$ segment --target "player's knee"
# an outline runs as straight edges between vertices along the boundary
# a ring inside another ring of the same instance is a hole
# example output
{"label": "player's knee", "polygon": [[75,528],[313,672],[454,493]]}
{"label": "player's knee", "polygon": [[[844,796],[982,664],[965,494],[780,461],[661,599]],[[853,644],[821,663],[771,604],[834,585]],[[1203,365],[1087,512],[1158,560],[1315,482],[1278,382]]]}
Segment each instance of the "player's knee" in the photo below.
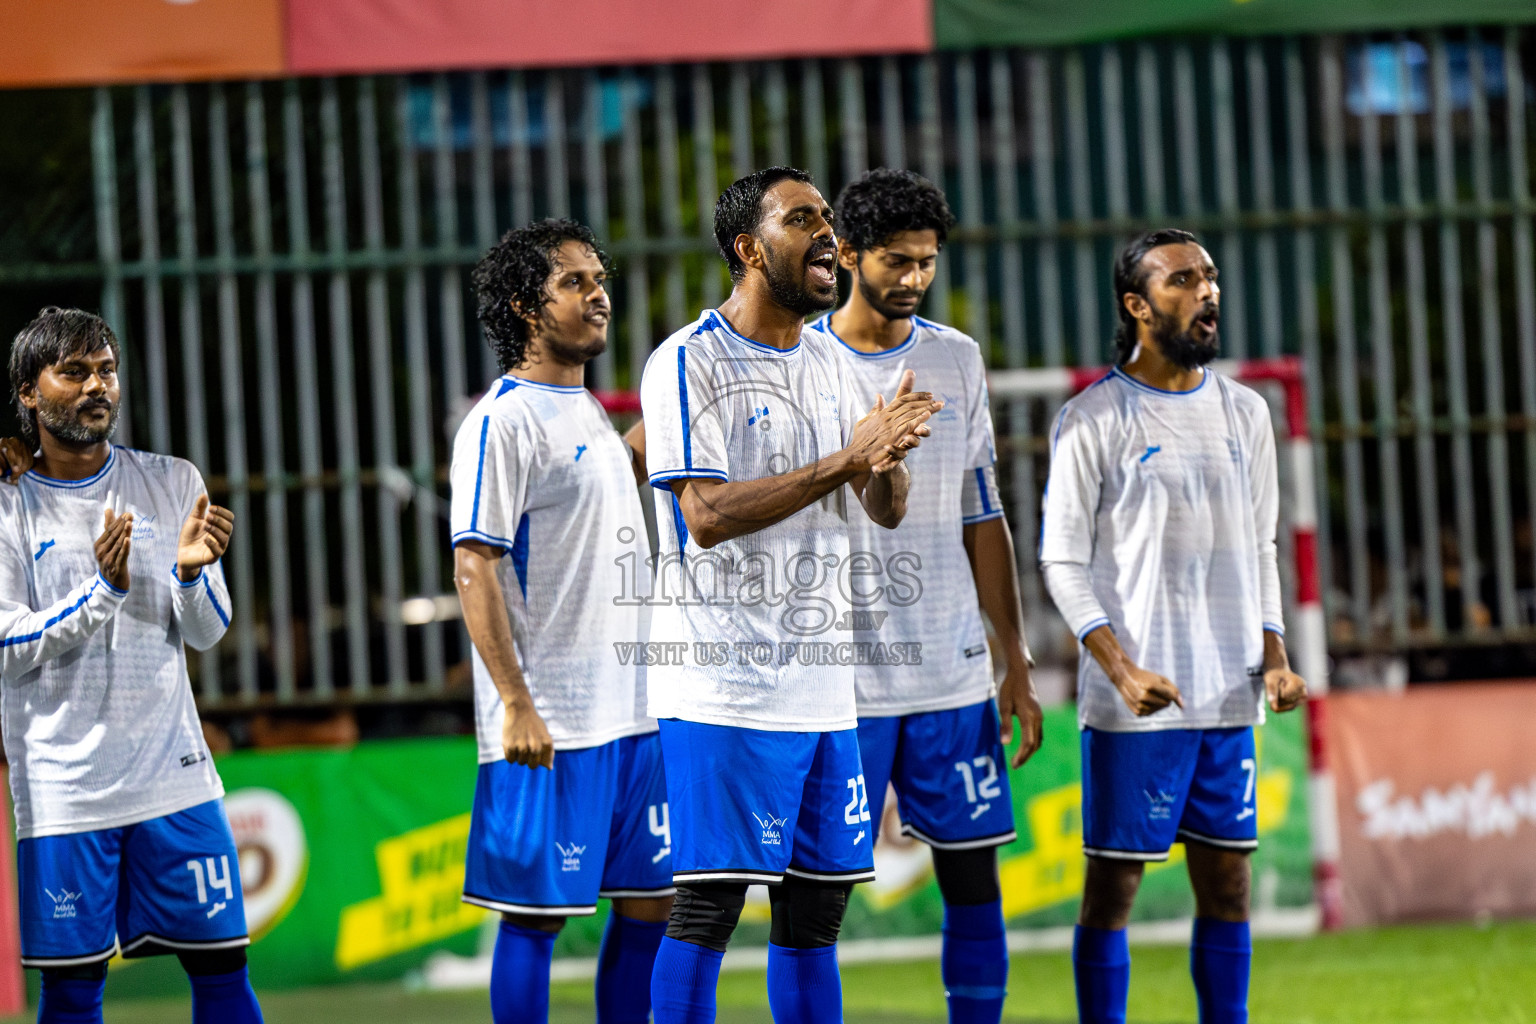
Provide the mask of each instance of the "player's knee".
{"label": "player's knee", "polygon": [[194,950],[178,952],[177,957],[186,973],[193,977],[221,975],[233,973],[245,967],[247,962],[246,949],[242,947],[231,949],[203,950]]}
{"label": "player's knee", "polygon": [[1088,856],[1083,900],[1078,923],[1091,927],[1106,929],[1125,928],[1144,870],[1143,862]]}
{"label": "player's knee", "polygon": [[1207,849],[1190,858],[1191,879],[1197,897],[1197,914],[1202,917],[1233,921],[1246,920],[1249,912],[1251,881],[1250,863],[1246,854],[1229,851],[1211,851]]}
{"label": "player's knee", "polygon": [[724,952],[744,907],[747,886],[740,883],[702,883],[677,886],[666,933],[669,938],[694,944],[720,952]]}
{"label": "player's knee", "polygon": [[935,877],[945,903],[958,906],[973,906],[991,903],[1001,899],[995,848],[988,847],[983,849],[955,850],[933,849],[932,856]]}
{"label": "player's knee", "polygon": [[781,947],[797,949],[823,948],[836,943],[852,886],[848,884],[828,884],[786,876],[782,885],[768,888],[771,910],[770,942]]}
{"label": "player's knee", "polygon": [[527,930],[554,933],[558,933],[564,926],[566,918],[541,915],[520,915],[508,913],[502,913],[502,919],[507,923]]}
{"label": "player's knee", "polygon": [[45,968],[41,971],[42,981],[46,987],[50,982],[77,981],[104,981],[109,970],[105,962],[85,965],[54,968]]}

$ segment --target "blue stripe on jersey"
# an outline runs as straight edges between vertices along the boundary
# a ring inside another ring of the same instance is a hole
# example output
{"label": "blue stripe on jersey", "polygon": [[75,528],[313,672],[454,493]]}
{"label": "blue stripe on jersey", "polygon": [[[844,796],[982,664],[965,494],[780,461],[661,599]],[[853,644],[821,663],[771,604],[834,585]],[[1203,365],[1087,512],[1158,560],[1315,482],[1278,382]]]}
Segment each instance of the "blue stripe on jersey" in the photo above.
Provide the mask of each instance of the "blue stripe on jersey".
{"label": "blue stripe on jersey", "polygon": [[209,600],[213,606],[216,613],[224,626],[227,628],[230,623],[230,619],[227,613],[220,605],[214,593],[208,580],[207,574],[203,574],[202,577],[204,588]]}
{"label": "blue stripe on jersey", "polygon": [[478,518],[478,511],[481,497],[486,446],[488,437],[489,417],[487,416],[482,422],[482,427],[480,439],[476,486],[473,504],[470,528],[472,532],[477,530]]}
{"label": "blue stripe on jersey", "polygon": [[686,348],[684,344],[678,344],[678,381],[679,397],[682,425],[682,437],[685,469],[692,469],[691,435],[686,370]]}
{"label": "blue stripe on jersey", "polygon": [[99,585],[106,583],[105,578],[98,575],[98,579],[91,587],[76,603],[60,612],[44,624],[43,628],[34,633],[22,636],[0,639],[0,647],[7,647],[35,641],[41,638],[48,629],[56,625],[83,606],[93,595]]}
{"label": "blue stripe on jersey", "polygon": [[674,526],[678,540],[679,555],[684,552],[688,534],[687,524],[680,507],[680,503],[675,492],[671,493]]}
{"label": "blue stripe on jersey", "polygon": [[504,376],[496,396],[498,399],[502,397],[512,390],[519,386],[519,379],[509,376]]}
{"label": "blue stripe on jersey", "polygon": [[989,515],[996,511],[991,505],[989,499],[985,471],[983,467],[976,467],[974,471],[979,491],[983,514]]}
{"label": "blue stripe on jersey", "polygon": [[28,471],[31,476],[40,483],[56,488],[71,489],[77,489],[86,487],[100,480],[114,464],[118,446],[114,445],[109,450],[107,459],[97,472],[85,478],[74,480],[62,480],[46,476],[35,470]]}
{"label": "blue stripe on jersey", "polygon": [[1110,371],[1108,376],[1117,377],[1126,383],[1138,389],[1157,394],[1175,397],[1182,397],[1192,395],[1202,389],[1211,375],[1210,371],[1203,372],[1200,382],[1194,388],[1183,390],[1174,390],[1159,388],[1139,380],[1117,366]]}
{"label": "blue stripe on jersey", "polygon": [[515,572],[525,601],[527,596],[527,582],[529,550],[529,520],[528,513],[524,512],[521,517],[510,552]]}

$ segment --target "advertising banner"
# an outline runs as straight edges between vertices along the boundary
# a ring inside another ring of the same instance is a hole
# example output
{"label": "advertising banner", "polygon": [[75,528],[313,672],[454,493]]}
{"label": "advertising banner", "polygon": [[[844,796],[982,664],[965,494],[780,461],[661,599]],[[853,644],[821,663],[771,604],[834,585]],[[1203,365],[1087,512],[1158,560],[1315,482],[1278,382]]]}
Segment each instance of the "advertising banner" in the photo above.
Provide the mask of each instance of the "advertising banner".
{"label": "advertising banner", "polygon": [[1536,720],[1536,684],[1525,682],[1414,687],[1402,693],[1341,693],[1331,697],[1329,735],[1338,789],[1345,922],[1351,926],[1474,916],[1536,916],[1536,756],[1528,724]]}
{"label": "advertising banner", "polygon": [[[236,753],[220,759],[252,935],[251,970],[262,986],[275,988],[400,977],[442,951],[470,957],[480,952],[486,912],[459,902],[477,755],[472,737],[364,743],[350,750],[302,750]],[[1045,744],[1025,769],[1010,776],[1020,839],[1000,852],[1005,914],[1015,929],[1071,923],[1082,883],[1079,748],[1073,707],[1048,710]],[[1261,846],[1255,862],[1255,901],[1261,906],[1301,906],[1312,899],[1305,805],[1305,748],[1300,715],[1278,716],[1261,731],[1256,786]],[[943,910],[926,846],[901,836],[894,807],[888,803],[876,852],[877,882],[856,887],[843,934],[852,939],[938,933]],[[1151,865],[1137,904],[1137,920],[1176,918],[1193,911],[1180,846],[1166,865]],[[172,958],[116,963],[114,992],[181,992],[186,984]],[[601,915],[570,920],[557,945],[558,955],[595,956],[604,923]],[[767,941],[768,908],[764,889],[754,886],[739,938],[742,944]]]}

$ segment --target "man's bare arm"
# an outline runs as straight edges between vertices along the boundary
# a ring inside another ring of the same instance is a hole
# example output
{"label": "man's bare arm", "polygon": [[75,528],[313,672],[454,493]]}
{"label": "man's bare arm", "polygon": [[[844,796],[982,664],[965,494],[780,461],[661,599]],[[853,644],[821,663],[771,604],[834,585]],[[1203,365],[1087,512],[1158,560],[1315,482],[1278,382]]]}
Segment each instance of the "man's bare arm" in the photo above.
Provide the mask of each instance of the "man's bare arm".
{"label": "man's bare arm", "polygon": [[633,471],[638,485],[645,485],[648,481],[645,452],[645,432],[643,419],[637,421],[622,437],[629,449]]}
{"label": "man's bare arm", "polygon": [[1120,693],[1127,706],[1138,716],[1149,716],[1173,703],[1183,708],[1182,696],[1177,686],[1166,678],[1137,666],[1124,651],[1109,625],[1100,625],[1084,636],[1084,643]]}
{"label": "man's bare arm", "polygon": [[1015,554],[1010,528],[1005,518],[999,517],[963,527],[963,538],[976,586],[979,601],[993,628],[1005,660],[1005,676],[999,687],[998,702],[1002,742],[1007,743],[1012,739],[1013,719],[1017,717],[1022,731],[1020,745],[1012,760],[1013,768],[1021,767],[1042,743],[1043,714],[1031,676],[1017,580]]}
{"label": "man's bare arm", "polygon": [[553,767],[554,749],[548,729],[536,709],[517,660],[507,609],[496,570],[503,551],[479,541],[461,541],[455,548],[455,580],[470,638],[485,664],[504,706],[503,747],[507,761],[532,767]]}

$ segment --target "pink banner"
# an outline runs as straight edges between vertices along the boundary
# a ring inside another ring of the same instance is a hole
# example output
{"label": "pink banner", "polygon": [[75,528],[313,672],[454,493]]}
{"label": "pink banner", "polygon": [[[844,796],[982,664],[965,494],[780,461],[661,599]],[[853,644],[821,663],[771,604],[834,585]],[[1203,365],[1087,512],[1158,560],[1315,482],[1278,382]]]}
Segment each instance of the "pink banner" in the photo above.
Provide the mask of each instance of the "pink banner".
{"label": "pink banner", "polygon": [[924,51],[932,49],[933,27],[930,0],[757,0],[745,4],[718,0],[612,0],[584,6],[548,0],[287,0],[288,68],[302,75],[483,67],[573,66]]}

